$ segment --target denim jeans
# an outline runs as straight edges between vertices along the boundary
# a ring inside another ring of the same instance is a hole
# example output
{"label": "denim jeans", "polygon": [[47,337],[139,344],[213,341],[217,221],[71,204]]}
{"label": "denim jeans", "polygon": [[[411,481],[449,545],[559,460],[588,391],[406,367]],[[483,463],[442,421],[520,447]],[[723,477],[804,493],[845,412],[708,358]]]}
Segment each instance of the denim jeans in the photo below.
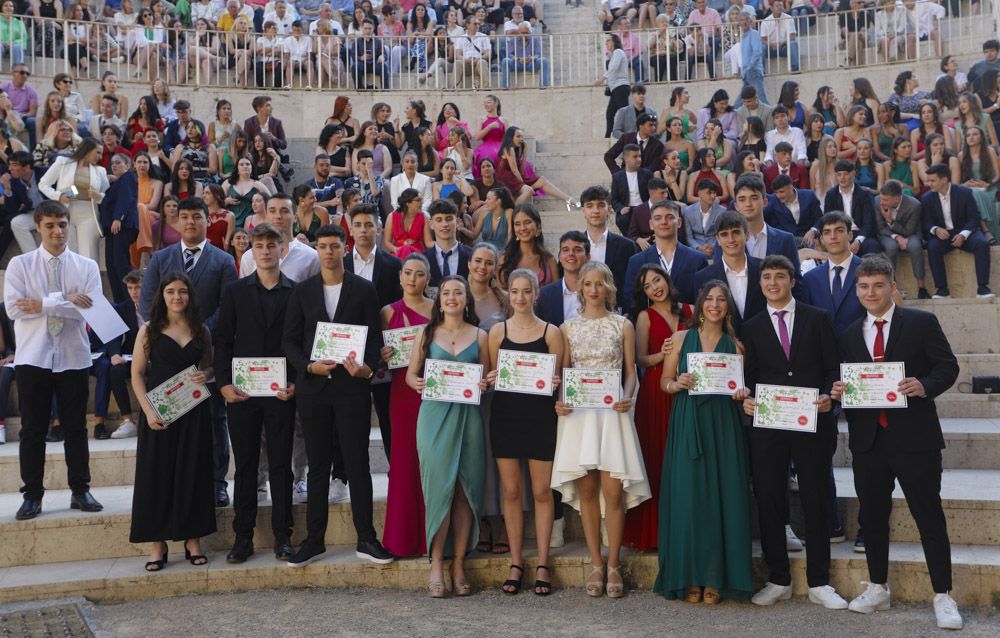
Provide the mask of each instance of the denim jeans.
{"label": "denim jeans", "polygon": [[[799,71],[799,54],[797,41],[793,40],[788,44],[784,44],[777,49],[766,47],[767,55],[768,59],[781,58],[789,58],[792,73]],[[776,69],[773,69],[772,72],[779,72],[782,70],[780,66]]]}
{"label": "denim jeans", "polygon": [[549,86],[550,82],[550,65],[547,58],[541,57],[526,63],[510,58],[505,59],[503,62],[501,80],[501,88],[508,89],[511,70],[517,73],[519,72],[539,72],[541,76],[539,85],[543,87]]}

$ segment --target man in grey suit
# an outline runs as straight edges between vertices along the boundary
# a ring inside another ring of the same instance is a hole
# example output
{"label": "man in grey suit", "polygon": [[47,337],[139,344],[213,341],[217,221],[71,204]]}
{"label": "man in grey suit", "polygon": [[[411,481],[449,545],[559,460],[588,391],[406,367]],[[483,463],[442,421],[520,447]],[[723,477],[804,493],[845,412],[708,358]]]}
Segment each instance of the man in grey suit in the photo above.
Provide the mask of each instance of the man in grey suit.
{"label": "man in grey suit", "polygon": [[[140,310],[144,319],[148,319],[153,299],[162,278],[174,272],[185,272],[192,281],[198,310],[208,328],[214,330],[222,293],[227,285],[237,280],[236,266],[232,256],[208,242],[206,238],[208,210],[202,199],[195,197],[182,200],[179,205],[180,243],[156,251],[150,260],[143,282],[140,301]],[[225,477],[229,464],[229,446],[225,404],[215,384],[208,385],[211,392],[210,403],[213,426],[213,440],[215,452],[216,507],[228,507],[229,501]]]}
{"label": "man in grey suit", "polygon": [[624,134],[638,131],[637,119],[640,115],[647,113],[655,117],[657,113],[655,109],[645,105],[646,89],[645,85],[641,83],[636,83],[631,86],[630,95],[630,104],[619,109],[615,115],[612,133],[612,137],[617,140]]}
{"label": "man in grey suit", "polygon": [[717,202],[718,187],[713,181],[705,179],[697,184],[697,195],[699,201],[684,208],[683,213],[683,226],[686,230],[686,244],[711,258],[716,244],[715,236],[717,220],[726,209]]}
{"label": "man in grey suit", "polygon": [[918,299],[929,299],[930,295],[926,289],[922,232],[921,203],[916,199],[902,193],[902,183],[896,180],[888,180],[880,190],[880,195],[874,199],[876,229],[878,240],[895,270],[899,251],[904,250],[909,253],[913,275],[918,283]]}

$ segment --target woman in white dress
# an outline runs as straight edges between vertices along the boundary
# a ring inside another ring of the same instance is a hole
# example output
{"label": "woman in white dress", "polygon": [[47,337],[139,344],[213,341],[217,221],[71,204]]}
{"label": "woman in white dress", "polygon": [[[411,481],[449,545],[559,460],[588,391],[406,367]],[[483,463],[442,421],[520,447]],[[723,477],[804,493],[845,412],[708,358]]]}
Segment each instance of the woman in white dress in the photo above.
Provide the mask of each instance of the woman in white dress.
{"label": "woman in white dress", "polygon": [[[559,416],[551,487],[562,493],[563,502],[580,511],[587,545],[591,555],[592,571],[586,582],[587,595],[598,597],[606,590],[609,597],[622,597],[624,587],[620,571],[620,557],[626,510],[652,497],[631,412],[636,385],[634,328],[626,318],[613,312],[616,290],[611,272],[603,263],[593,261],[585,264],[580,271],[577,295],[582,308],[580,315],[564,323],[561,328],[564,340],[563,357],[566,367],[623,370],[624,380],[621,399],[609,409],[572,409],[560,401],[556,401],[556,411]],[[606,571],[601,549],[600,523],[603,514],[606,523],[608,554]]]}

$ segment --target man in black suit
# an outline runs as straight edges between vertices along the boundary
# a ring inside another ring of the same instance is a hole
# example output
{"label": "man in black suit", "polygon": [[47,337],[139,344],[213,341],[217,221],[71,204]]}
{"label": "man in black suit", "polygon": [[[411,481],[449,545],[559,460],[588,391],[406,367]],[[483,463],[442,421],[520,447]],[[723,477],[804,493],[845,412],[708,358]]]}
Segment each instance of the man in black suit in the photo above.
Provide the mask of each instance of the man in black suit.
{"label": "man in black suit", "polygon": [[[785,528],[788,517],[787,488],[787,466],[794,460],[799,482],[799,492],[806,520],[807,574],[810,601],[832,609],[846,609],[847,603],[829,584],[830,544],[828,506],[828,483],[831,464],[830,449],[837,437],[837,428],[829,394],[832,384],[838,377],[840,362],[832,320],[823,310],[797,301],[791,296],[796,274],[790,261],[782,255],[769,255],[761,262],[759,287],[767,301],[767,309],[744,323],[743,338],[745,352],[744,375],[752,396],[744,400],[744,411],[752,417],[756,410],[757,384],[785,385],[818,390],[816,432],[752,427],[749,436],[751,472],[758,511],[762,548],[770,572],[767,583],[751,600],[756,605],[769,605],[791,598],[792,589]],[[804,406],[810,412],[813,406]]]}
{"label": "man in black suit", "polygon": [[125,275],[123,281],[129,298],[114,306],[117,313],[129,328],[120,338],[119,353],[110,357],[111,367],[109,373],[111,390],[115,397],[121,414],[126,417],[111,434],[110,438],[118,439],[137,436],[137,419],[132,410],[128,389],[131,383],[131,359],[138,330],[143,322],[139,311],[142,282],[144,274],[142,270],[134,270]]}
{"label": "man in black suit", "polygon": [[624,170],[613,173],[611,185],[611,204],[616,216],[616,223],[619,229],[623,234],[627,232],[630,224],[632,208],[636,207],[650,200],[648,185],[652,175],[652,171],[641,166],[641,157],[638,145],[629,144],[623,149],[623,158]]}
{"label": "man in black suit", "polygon": [[778,175],[772,183],[772,194],[767,196],[767,204],[764,210],[764,220],[771,226],[787,232],[800,239],[818,222],[823,213],[818,199],[812,191],[795,188],[789,175]]}
{"label": "man in black suit", "polygon": [[949,166],[942,164],[937,164],[927,169],[925,182],[929,189],[922,198],[922,211],[924,232],[929,238],[927,246],[928,260],[937,291],[933,298],[946,298],[950,296],[943,256],[953,249],[959,249],[973,253],[977,280],[977,298],[991,298],[995,296],[989,287],[990,267],[990,251],[989,244],[980,228],[980,216],[971,189],[961,185],[951,184]]}
{"label": "man in black suit", "polygon": [[[283,348],[288,362],[296,371],[297,408],[305,436],[308,461],[307,537],[298,551],[289,560],[290,567],[304,566],[325,552],[324,540],[328,521],[328,500],[332,459],[338,453],[342,454],[348,475],[353,519],[358,541],[356,553],[359,557],[381,564],[392,562],[393,558],[378,541],[372,521],[372,485],[368,453],[370,426],[370,381],[380,362],[381,337],[378,300],[375,288],[361,277],[344,271],[343,261],[346,233],[338,225],[328,224],[317,230],[317,248],[321,264],[321,273],[297,285],[289,298],[284,327]],[[350,357],[342,361],[310,359],[318,321],[368,327],[363,360]]]}
{"label": "man in black suit", "polygon": [[275,558],[287,561],[292,555],[292,475],[291,464],[294,423],[294,381],[294,365],[286,366],[286,386],[274,388],[274,397],[251,396],[236,386],[232,370],[233,358],[265,358],[284,357],[282,342],[285,313],[294,283],[278,269],[283,240],[281,232],[272,224],[262,223],[254,227],[251,236],[251,247],[256,265],[254,273],[228,286],[223,293],[218,322],[214,331],[214,366],[220,393],[226,399],[231,443],[235,461],[234,512],[233,527],[236,539],[227,559],[228,563],[244,563],[253,553],[253,537],[257,514],[257,477],[261,448],[261,434],[265,433],[272,507],[271,518]]}
{"label": "man in black suit", "polygon": [[683,220],[681,206],[676,202],[669,200],[660,200],[651,204],[649,224],[653,234],[653,243],[646,249],[630,258],[625,279],[625,287],[626,299],[630,301],[634,298],[634,289],[639,271],[644,264],[658,264],[668,272],[680,293],[681,302],[694,303],[697,293],[695,286],[695,274],[707,265],[708,261],[704,254],[683,244],[678,237],[683,231]]}
{"label": "man in black suit", "polygon": [[[827,212],[842,211],[852,219],[853,242],[850,248],[854,254],[859,255],[878,253],[883,250],[879,241],[875,218],[876,212],[873,195],[867,189],[857,186],[854,181],[855,167],[853,162],[846,160],[838,160],[835,165],[836,184],[825,193],[823,210]],[[817,225],[804,238],[811,244],[818,237],[820,230]]]}
{"label": "man in black suit", "polygon": [[734,327],[742,339],[744,334],[743,325],[750,319],[765,309],[766,303],[759,284],[761,260],[749,256],[746,251],[747,221],[741,214],[734,211],[727,211],[718,218],[716,236],[717,244],[721,250],[721,259],[717,258],[712,264],[698,271],[695,276],[695,294],[710,280],[719,280],[728,283],[737,311],[733,313]]}
{"label": "man in black suit", "polygon": [[[857,267],[856,293],[868,313],[849,327],[843,336],[843,360],[848,363],[903,362],[906,376],[898,385],[898,391],[907,397],[907,407],[894,409],[846,409],[855,485],[865,529],[869,583],[865,591],[850,603],[849,609],[863,614],[888,609],[892,601],[888,586],[889,526],[894,481],[898,480],[920,534],[928,570],[935,595],[933,603],[939,628],[960,629],[963,623],[955,602],[947,593],[952,589],[950,544],[940,495],[944,439],[933,399],[953,386],[960,368],[935,314],[894,305],[895,288],[893,267],[883,256],[869,256]],[[830,397],[840,400],[847,386],[843,381],[834,382]]]}
{"label": "man in black suit", "polygon": [[612,175],[623,169],[617,162],[619,156],[621,156],[626,146],[632,144],[639,147],[642,167],[654,172],[662,168],[663,144],[655,135],[657,120],[656,116],[645,113],[637,118],[638,131],[634,133],[623,134],[617,141],[604,155],[605,163]]}
{"label": "man in black suit", "polygon": [[432,202],[428,209],[431,227],[435,238],[435,245],[423,251],[430,264],[430,287],[437,287],[444,276],[457,275],[468,278],[468,263],[473,250],[456,240],[458,210],[450,200],[440,199]]}
{"label": "man in black suit", "polygon": [[579,314],[579,304],[577,298],[578,273],[582,267],[590,258],[591,245],[586,233],[574,230],[565,232],[561,237],[558,258],[563,277],[556,281],[543,286],[540,290],[537,312],[539,317],[549,323],[558,326]]}
{"label": "man in black suit", "polygon": [[[354,249],[343,258],[345,271],[355,274],[370,282],[375,287],[379,309],[402,298],[400,279],[402,263],[397,257],[377,249],[376,242],[379,221],[378,208],[372,204],[358,204],[349,213],[351,232],[355,242]],[[389,411],[390,385],[391,377],[383,368],[372,382],[372,396],[379,423],[385,454],[388,460],[390,453],[391,429]]]}
{"label": "man in black suit", "polygon": [[629,259],[639,251],[634,242],[626,237],[610,231],[608,227],[608,218],[610,210],[609,202],[610,194],[603,186],[591,186],[584,190],[580,198],[583,215],[587,224],[587,233],[590,244],[589,259],[602,262],[611,270],[617,290],[616,297],[616,308],[626,308],[625,288],[624,281]]}

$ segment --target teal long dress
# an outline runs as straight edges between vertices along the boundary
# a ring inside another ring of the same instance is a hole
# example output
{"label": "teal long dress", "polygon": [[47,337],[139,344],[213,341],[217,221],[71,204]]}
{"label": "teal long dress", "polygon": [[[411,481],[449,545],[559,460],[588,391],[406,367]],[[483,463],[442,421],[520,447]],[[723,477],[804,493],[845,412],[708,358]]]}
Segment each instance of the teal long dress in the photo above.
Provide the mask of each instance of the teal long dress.
{"label": "teal long dress", "polygon": [[[416,442],[420,468],[420,476],[425,504],[425,526],[428,548],[451,508],[456,485],[460,485],[471,507],[473,523],[467,548],[474,548],[479,535],[479,523],[483,493],[485,459],[483,429],[479,405],[426,400],[421,403],[417,421]],[[454,356],[433,342],[430,346],[429,358],[467,363],[479,363],[479,343],[476,341]],[[449,530],[446,554],[451,553],[453,531]]]}
{"label": "teal long dress", "polygon": [[[997,237],[1000,232],[1000,208],[996,199],[997,186],[994,185],[987,189],[972,189],[975,201],[979,210],[981,218],[986,221],[991,232]],[[972,162],[971,169],[971,178],[977,180],[983,181],[981,169],[981,161]]]}
{"label": "teal long dress", "polygon": [[[725,599],[748,599],[752,591],[750,487],[747,450],[738,404],[729,397],[714,395],[690,396],[686,390],[675,395],[670,417],[661,483],[659,511],[659,571],[653,590],[669,599],[683,599],[687,587],[696,585],[717,588]],[[688,352],[703,352],[697,330],[689,330],[685,336],[680,354],[679,374],[687,371],[686,359]],[[714,352],[737,353],[735,342],[724,334]]]}

